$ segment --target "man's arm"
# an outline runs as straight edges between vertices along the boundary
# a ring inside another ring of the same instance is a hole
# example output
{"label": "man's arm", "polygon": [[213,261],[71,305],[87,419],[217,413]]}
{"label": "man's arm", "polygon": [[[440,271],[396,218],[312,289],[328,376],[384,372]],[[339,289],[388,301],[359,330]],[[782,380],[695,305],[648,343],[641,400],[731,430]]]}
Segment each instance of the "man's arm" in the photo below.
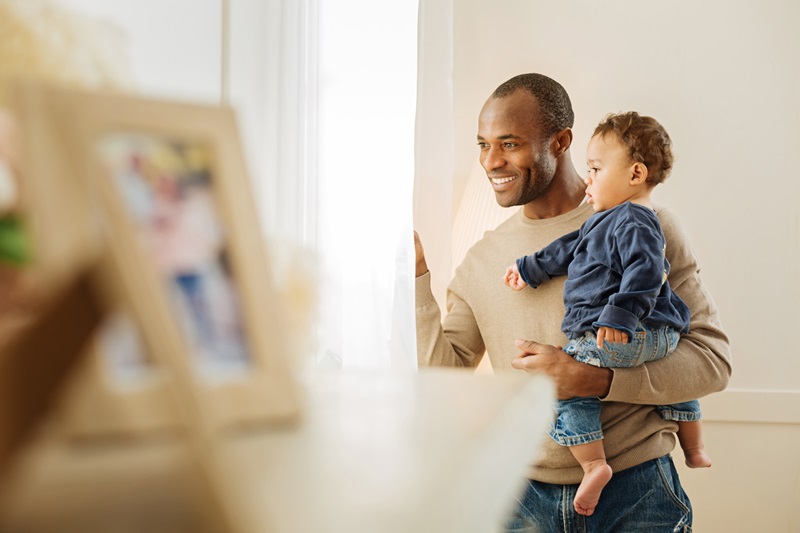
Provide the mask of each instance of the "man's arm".
{"label": "man's arm", "polygon": [[514,368],[543,372],[551,376],[556,384],[558,397],[564,399],[576,396],[597,396],[609,400],[631,403],[660,405],[680,402],[701,397],[725,389],[730,378],[731,362],[729,340],[722,329],[716,307],[699,274],[699,267],[684,232],[670,212],[662,211],[659,215],[667,241],[667,256],[672,266],[669,279],[672,289],[688,304],[692,317],[689,333],[682,336],[676,351],[663,359],[632,368],[600,368],[576,362],[557,347],[526,341],[517,342],[523,353],[511,363]]}
{"label": "man's arm", "polygon": [[690,400],[723,390],[728,384],[731,373],[731,357],[729,340],[722,328],[717,308],[708,290],[702,282],[699,264],[685,233],[674,215],[666,209],[658,213],[667,242],[667,258],[671,266],[669,281],[673,290],[688,306],[691,314],[690,331],[682,336],[676,351],[664,358],[638,367],[613,370],[614,374],[611,386],[606,399],[634,403],[663,405]]}
{"label": "man's arm", "polygon": [[[458,283],[451,283],[447,297],[447,320],[443,328],[440,309],[431,291],[430,277],[425,260],[423,248],[417,232],[415,232],[416,264],[416,320],[418,365],[426,366],[476,367],[486,350],[471,308],[452,287]],[[460,266],[456,276],[463,275],[463,270]]]}

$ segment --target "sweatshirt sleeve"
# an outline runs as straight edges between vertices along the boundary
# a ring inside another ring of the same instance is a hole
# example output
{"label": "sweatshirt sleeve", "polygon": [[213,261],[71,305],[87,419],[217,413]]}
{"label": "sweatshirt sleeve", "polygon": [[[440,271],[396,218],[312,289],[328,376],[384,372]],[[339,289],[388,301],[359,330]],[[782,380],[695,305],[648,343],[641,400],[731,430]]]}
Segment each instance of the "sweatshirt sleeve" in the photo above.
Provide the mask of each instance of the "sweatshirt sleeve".
{"label": "sweatshirt sleeve", "polygon": [[619,291],[610,297],[608,303],[603,309],[597,321],[592,325],[596,328],[608,327],[626,332],[632,338],[638,322],[650,314],[655,305],[658,294],[664,281],[664,245],[662,236],[658,228],[638,222],[630,222],[621,225],[613,236],[622,271],[622,276]]}
{"label": "sweatshirt sleeve", "polygon": [[576,247],[580,237],[580,230],[576,230],[554,241],[534,254],[517,259],[517,267],[523,280],[531,287],[535,288],[554,277],[566,275]]}
{"label": "sweatshirt sleeve", "polygon": [[667,244],[667,258],[671,266],[669,279],[672,289],[689,307],[691,313],[690,332],[682,335],[676,351],[662,359],[631,368],[614,368],[611,388],[605,400],[642,404],[664,405],[699,398],[724,389],[728,384],[732,370],[729,339],[723,330],[716,305],[700,276],[700,267],[686,235],[675,217],[667,210],[661,210],[659,216]]}

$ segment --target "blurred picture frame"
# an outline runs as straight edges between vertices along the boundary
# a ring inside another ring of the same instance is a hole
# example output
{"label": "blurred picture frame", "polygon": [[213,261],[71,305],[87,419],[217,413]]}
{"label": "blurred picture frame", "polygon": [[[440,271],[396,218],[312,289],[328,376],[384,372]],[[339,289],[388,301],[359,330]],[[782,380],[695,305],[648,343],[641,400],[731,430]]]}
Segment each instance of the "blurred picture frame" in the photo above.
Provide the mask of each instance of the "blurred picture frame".
{"label": "blurred picture frame", "polygon": [[[109,93],[73,90],[24,80],[14,86],[15,111],[22,127],[22,165],[36,268],[45,284],[53,284],[90,257],[101,257],[101,281],[116,311],[103,326],[60,410],[68,433],[80,436],[174,429],[187,419],[187,404],[210,428],[291,423],[299,417],[296,383],[291,370],[278,295],[272,284],[270,260],[251,191],[234,112],[230,108]],[[196,404],[168,401],[177,394],[196,396]]]}

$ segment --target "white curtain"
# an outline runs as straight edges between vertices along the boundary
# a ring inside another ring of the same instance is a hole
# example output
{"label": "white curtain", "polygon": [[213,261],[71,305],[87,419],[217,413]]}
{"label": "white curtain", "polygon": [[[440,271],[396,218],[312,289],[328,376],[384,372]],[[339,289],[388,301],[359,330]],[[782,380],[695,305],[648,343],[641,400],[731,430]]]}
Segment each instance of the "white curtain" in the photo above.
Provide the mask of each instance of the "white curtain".
{"label": "white curtain", "polygon": [[[431,39],[419,37],[429,5],[449,5],[450,1],[406,0],[383,2],[360,0],[166,0],[157,5],[160,11],[188,14],[165,19],[153,37],[152,22],[140,14],[140,2],[129,0],[62,0],[119,23],[129,37],[136,78],[146,94],[229,104],[235,107],[251,177],[279,288],[285,298],[297,356],[326,366],[415,368],[413,211],[415,168],[415,127],[426,136],[426,143],[441,143],[446,149],[434,155],[447,166],[436,170],[449,175],[450,133],[435,139],[429,132],[450,128],[450,118],[433,113],[435,104],[424,112],[417,112],[418,43],[429,47]],[[428,88],[445,79],[449,96],[450,64],[440,73],[424,72]],[[435,192],[429,201],[436,205],[441,197],[449,206],[449,193]],[[311,297],[318,301],[312,317],[308,317]],[[429,52],[421,50],[422,70]],[[448,29],[446,41],[448,48],[452,40]]]}
{"label": "white curtain", "polygon": [[[278,260],[278,281],[286,293],[305,284],[317,302],[309,330],[300,347],[318,367],[415,369],[416,365],[413,228],[414,142],[417,89],[418,0],[406,0],[386,3],[367,0],[269,0],[264,2],[230,1],[230,93],[247,139],[248,155],[274,257]],[[297,250],[305,250],[304,261],[297,261]]]}
{"label": "white curtain", "polygon": [[453,127],[453,9],[452,0],[420,0],[419,35],[419,70],[416,138],[416,167],[414,201],[414,224],[425,249],[426,261],[430,270],[432,289],[440,307],[444,307],[446,286],[451,277],[451,245],[452,207],[454,134]]}
{"label": "white curtain", "polygon": [[[415,227],[423,242],[427,263],[431,273],[431,288],[444,315],[447,285],[470,246],[480,239],[485,231],[492,229],[516,211],[502,208],[497,204],[484,172],[477,160],[478,151],[476,146],[468,177],[455,175],[455,169],[466,165],[455,165],[454,156],[455,149],[453,75],[453,0],[420,0],[420,45],[419,84],[416,141],[417,151],[414,212]],[[484,358],[476,371],[489,374],[492,370],[488,358]],[[454,181],[466,184],[462,193],[455,193]],[[459,138],[468,137],[474,139],[475,131],[458,132]],[[473,125],[477,125],[477,111]]]}
{"label": "white curtain", "polygon": [[412,369],[416,364],[413,294],[414,262],[412,220],[414,161],[414,134],[417,74],[417,1],[377,2],[369,0],[319,0],[319,89],[317,183],[317,247],[319,262],[317,272],[320,294],[319,364],[328,366]]}

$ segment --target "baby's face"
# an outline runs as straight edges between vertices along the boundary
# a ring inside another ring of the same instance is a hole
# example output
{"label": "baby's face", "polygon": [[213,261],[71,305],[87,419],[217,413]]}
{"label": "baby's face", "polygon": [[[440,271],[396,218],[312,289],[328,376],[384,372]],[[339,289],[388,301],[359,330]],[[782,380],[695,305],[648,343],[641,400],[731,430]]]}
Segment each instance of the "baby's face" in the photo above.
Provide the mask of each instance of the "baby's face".
{"label": "baby's face", "polygon": [[595,136],[590,140],[587,150],[587,163],[588,169],[586,178],[588,203],[592,205],[595,211],[603,211],[616,206],[630,199],[637,193],[639,188],[631,183],[634,173],[634,162],[630,159],[627,149],[614,134],[608,134],[604,136]]}

